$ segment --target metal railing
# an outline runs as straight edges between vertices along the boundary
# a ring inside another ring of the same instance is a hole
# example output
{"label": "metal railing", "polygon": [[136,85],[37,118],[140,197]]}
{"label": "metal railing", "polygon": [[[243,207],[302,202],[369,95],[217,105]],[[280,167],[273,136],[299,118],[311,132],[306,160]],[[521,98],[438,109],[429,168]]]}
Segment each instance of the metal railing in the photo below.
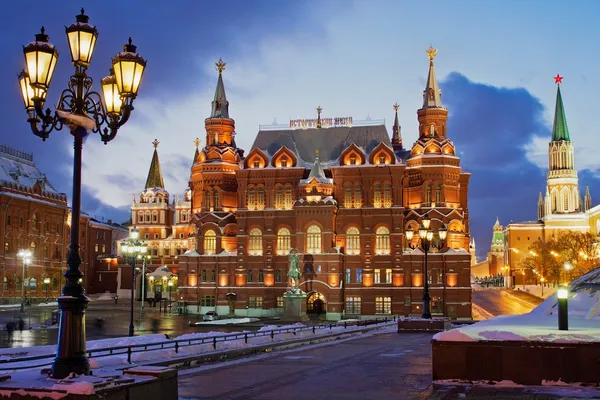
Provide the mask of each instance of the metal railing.
{"label": "metal railing", "polygon": [[[322,324],[309,326],[281,328],[270,330],[250,332],[241,332],[224,335],[207,337],[202,337],[191,339],[175,339],[143,344],[135,344],[102,348],[87,351],[88,358],[97,358],[124,355],[127,355],[127,362],[131,364],[132,355],[138,353],[173,349],[178,354],[181,348],[208,344],[212,344],[213,350],[217,350],[218,343],[223,343],[243,339],[247,345],[249,339],[270,336],[273,341],[276,335],[287,334],[291,333],[295,336],[301,332],[311,331],[315,336],[318,331],[331,330],[335,327],[344,327],[344,329],[353,326],[359,327],[396,321],[396,316],[390,316],[366,320],[346,321],[340,321],[336,323]],[[49,354],[0,360],[0,371],[37,368],[50,365],[56,354]],[[31,364],[16,366],[5,366],[3,365],[35,361],[46,360],[45,362],[35,365]]]}

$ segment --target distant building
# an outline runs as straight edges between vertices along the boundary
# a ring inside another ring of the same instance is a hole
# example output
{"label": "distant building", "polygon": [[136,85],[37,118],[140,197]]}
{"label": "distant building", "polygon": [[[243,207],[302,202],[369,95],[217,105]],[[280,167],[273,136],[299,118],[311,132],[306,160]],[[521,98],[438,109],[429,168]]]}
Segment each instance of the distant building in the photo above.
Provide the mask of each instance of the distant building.
{"label": "distant building", "polygon": [[538,200],[538,219],[534,221],[511,223],[506,226],[504,233],[504,253],[505,261],[510,271],[510,276],[515,278],[513,284],[520,284],[536,281],[528,265],[524,265],[524,261],[529,255],[529,249],[538,239],[545,240],[558,236],[564,230],[570,231],[589,232],[597,237],[600,229],[600,205],[592,208],[592,200],[588,187],[582,200],[579,188],[578,175],[575,167],[574,146],[571,140],[561,94],[560,84],[557,89],[555,113],[551,140],[548,148],[549,168],[547,174],[545,195],[541,191]]}
{"label": "distant building", "polygon": [[486,260],[472,265],[471,270],[473,277],[478,278],[501,275],[507,276],[508,272],[508,268],[505,268],[504,261],[504,236],[503,227],[500,223],[498,217],[493,227],[493,229],[490,250],[487,254]]}
{"label": "distant building", "polygon": [[[275,316],[283,311],[283,294],[288,288],[288,257],[292,249],[298,252],[303,273],[299,287],[308,293],[307,310],[333,321],[346,316],[421,315],[424,278],[430,282],[433,315],[471,319],[470,255],[469,250],[470,235],[467,197],[470,174],[462,170],[454,145],[447,137],[446,126],[448,111],[443,107],[434,69],[432,49],[422,108],[418,110],[419,138],[410,149],[403,147],[397,108],[391,141],[383,121],[353,121],[350,117],[322,118],[319,106],[316,119],[290,121],[289,125],[261,126],[248,156],[235,143],[235,121],[230,116],[222,77],[223,63],[218,63],[219,77],[210,115],[205,121],[207,145],[197,149],[191,170],[190,191],[184,192],[183,203],[173,202],[163,187],[156,148],[145,189],[132,206],[133,220],[152,250],[154,272],[146,290],[164,295],[166,282],[173,280],[172,288],[179,298],[197,304],[191,311],[203,313],[215,309],[220,313],[256,316]],[[428,215],[434,228],[448,227],[447,246],[440,252],[430,253],[428,276],[423,275],[424,254],[419,250],[411,250],[405,236],[406,229],[417,230],[423,215]],[[177,276],[158,279],[158,273]],[[167,267],[155,268],[162,258]]]}

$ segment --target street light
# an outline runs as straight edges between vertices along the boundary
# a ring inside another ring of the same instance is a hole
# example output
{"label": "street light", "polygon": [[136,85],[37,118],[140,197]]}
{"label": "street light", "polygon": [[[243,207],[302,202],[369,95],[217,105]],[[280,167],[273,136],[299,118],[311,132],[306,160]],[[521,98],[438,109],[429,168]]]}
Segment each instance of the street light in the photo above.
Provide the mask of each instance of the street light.
{"label": "street light", "polygon": [[31,250],[20,249],[17,253],[17,257],[22,260],[22,266],[21,289],[21,306],[20,308],[22,313],[24,311],[25,295],[25,277],[26,269],[32,261],[32,254]]}
{"label": "street light", "polygon": [[424,280],[423,303],[423,307],[422,318],[427,319],[432,319],[428,279],[428,263],[427,256],[430,249],[432,247],[438,250],[444,248],[447,234],[447,230],[442,223],[442,227],[436,230],[430,229],[431,220],[426,215],[423,216],[421,225],[418,232],[419,238],[416,244],[412,242],[415,232],[409,229],[406,233],[406,237],[410,248],[413,249],[420,247],[423,251],[425,255],[424,260]]}
{"label": "street light", "polygon": [[49,297],[49,291],[50,279],[51,278],[47,277],[45,279],[44,277],[43,283],[45,284],[46,288],[46,301],[48,301]]}
{"label": "street light", "polygon": [[135,282],[135,265],[137,257],[144,257],[147,251],[147,246],[145,243],[138,240],[139,236],[139,230],[134,226],[129,233],[129,239],[125,240],[121,243],[121,250],[128,258],[131,265],[131,288],[130,309],[130,313],[129,336],[134,336],[134,316],[133,318],[134,308]]}
{"label": "street light", "polygon": [[22,95],[30,126],[34,134],[45,141],[53,130],[60,130],[66,125],[74,139],[74,154],[72,216],[70,246],[67,260],[68,268],[65,273],[66,283],[58,300],[60,312],[60,324],[56,356],[52,366],[52,376],[62,379],[73,373],[80,375],[90,373],[90,366],[86,355],[85,310],[89,301],[80,282],[83,273],[78,269],[81,262],[79,250],[82,149],[83,140],[89,132],[98,133],[105,144],[114,139],[119,128],[129,119],[142,75],[147,62],[138,55],[130,39],[123,52],[117,54],[112,63],[115,70],[119,66],[120,75],[115,77],[122,103],[120,109],[113,108],[114,97],[103,100],[98,92],[92,90],[92,80],[87,74],[87,68],[91,61],[98,33],[95,27],[89,23],[89,18],[82,9],[75,23],[66,28],[71,58],[75,71],[69,80],[67,88],[62,91],[53,115],[49,108],[44,111],[47,92],[57,64],[59,54],[43,28],[34,41],[23,47],[26,67],[18,76]]}
{"label": "street light", "polygon": [[558,330],[568,330],[568,288],[564,287],[558,289],[557,293],[558,301]]}

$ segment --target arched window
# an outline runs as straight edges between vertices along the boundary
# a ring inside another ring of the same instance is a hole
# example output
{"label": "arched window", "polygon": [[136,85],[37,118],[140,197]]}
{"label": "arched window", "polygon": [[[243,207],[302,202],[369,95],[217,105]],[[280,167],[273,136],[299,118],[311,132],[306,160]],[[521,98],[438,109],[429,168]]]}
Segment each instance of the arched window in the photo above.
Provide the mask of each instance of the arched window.
{"label": "arched window", "polygon": [[152,214],[152,221],[153,223],[157,223],[158,221],[158,213],[157,211],[153,211]]}
{"label": "arched window", "polygon": [[215,254],[216,252],[216,232],[213,230],[207,230],[204,234],[204,254]]}
{"label": "arched window", "polygon": [[247,189],[247,209],[250,210],[255,210],[256,208],[256,203],[255,188],[251,187]]}
{"label": "arched window", "polygon": [[317,254],[321,253],[321,229],[316,225],[312,225],[307,228],[307,233],[306,252],[310,254]]}
{"label": "arched window", "polygon": [[262,187],[259,187],[257,193],[258,193],[257,200],[257,209],[259,210],[263,210],[265,207],[265,196],[264,187],[260,186]]}
{"label": "arched window", "polygon": [[263,253],[262,238],[262,234],[261,230],[257,228],[252,228],[249,233],[249,243],[248,247],[249,251],[249,255],[262,255]]}
{"label": "arched window", "polygon": [[350,165],[356,165],[357,158],[355,154],[351,154],[349,159],[350,161]]}
{"label": "arched window", "polygon": [[434,136],[435,134],[435,128],[434,124],[431,124],[430,127],[430,136]]}
{"label": "arched window", "polygon": [[374,186],[373,206],[377,208],[379,208],[382,206],[381,185],[382,184],[376,183]]}
{"label": "arched window", "polygon": [[387,181],[384,185],[383,203],[384,207],[391,207],[393,203],[392,201],[392,197],[391,184]]}
{"label": "arched window", "polygon": [[350,227],[346,232],[346,254],[351,255],[355,255],[360,254],[360,233],[357,227]]}
{"label": "arched window", "polygon": [[382,226],[376,229],[376,237],[375,254],[390,254],[390,233],[387,227]]}
{"label": "arched window", "polygon": [[440,184],[436,184],[435,187],[435,201],[436,203],[440,203],[442,201],[441,198],[441,186]]}
{"label": "arched window", "polygon": [[289,160],[285,157],[282,157],[281,160],[281,167],[287,167],[288,161]]}
{"label": "arched window", "polygon": [[213,208],[214,210],[218,210],[220,206],[219,196],[219,192],[218,190],[214,190],[213,193]]}
{"label": "arched window", "polygon": [[425,187],[425,203],[427,204],[431,203],[431,184],[427,184]]}
{"label": "arched window", "polygon": [[564,210],[565,212],[569,211],[569,195],[568,191],[563,191]]}
{"label": "arched window", "polygon": [[344,202],[344,207],[349,208],[353,207],[352,206],[352,185],[349,183],[345,185]]}
{"label": "arched window", "polygon": [[32,219],[32,229],[37,231],[38,229],[39,231],[39,219],[38,215],[34,213]]}
{"label": "arched window", "polygon": [[146,211],[145,214],[145,222],[150,223],[151,221],[151,215],[150,211]]}
{"label": "arched window", "polygon": [[288,254],[291,247],[291,234],[289,228],[280,228],[277,232],[277,255],[283,255]]}
{"label": "arched window", "polygon": [[143,223],[144,221],[144,213],[142,212],[138,212],[138,223]]}
{"label": "arched window", "polygon": [[554,191],[551,196],[552,204],[552,212],[557,211],[558,202],[557,201],[557,193]]}
{"label": "arched window", "polygon": [[292,191],[292,187],[288,185],[285,189],[285,209],[292,209],[293,201]]}
{"label": "arched window", "polygon": [[357,183],[354,188],[354,208],[361,208],[362,206],[362,194],[361,185]]}
{"label": "arched window", "polygon": [[283,187],[279,186],[276,188],[275,203],[275,208],[278,209],[282,209],[284,208],[283,191]]}
{"label": "arched window", "polygon": [[205,190],[204,195],[204,207],[207,211],[210,209],[210,205],[211,195],[209,190]]}

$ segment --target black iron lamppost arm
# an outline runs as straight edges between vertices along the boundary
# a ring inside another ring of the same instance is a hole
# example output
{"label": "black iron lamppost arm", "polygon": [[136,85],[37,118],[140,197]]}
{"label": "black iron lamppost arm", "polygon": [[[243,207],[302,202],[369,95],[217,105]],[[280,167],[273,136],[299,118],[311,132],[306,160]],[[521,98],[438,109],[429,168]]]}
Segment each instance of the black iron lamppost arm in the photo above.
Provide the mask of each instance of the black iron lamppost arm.
{"label": "black iron lamppost arm", "polygon": [[134,302],[135,274],[136,254],[131,257],[131,287],[130,310],[129,333],[130,337],[134,336]]}

